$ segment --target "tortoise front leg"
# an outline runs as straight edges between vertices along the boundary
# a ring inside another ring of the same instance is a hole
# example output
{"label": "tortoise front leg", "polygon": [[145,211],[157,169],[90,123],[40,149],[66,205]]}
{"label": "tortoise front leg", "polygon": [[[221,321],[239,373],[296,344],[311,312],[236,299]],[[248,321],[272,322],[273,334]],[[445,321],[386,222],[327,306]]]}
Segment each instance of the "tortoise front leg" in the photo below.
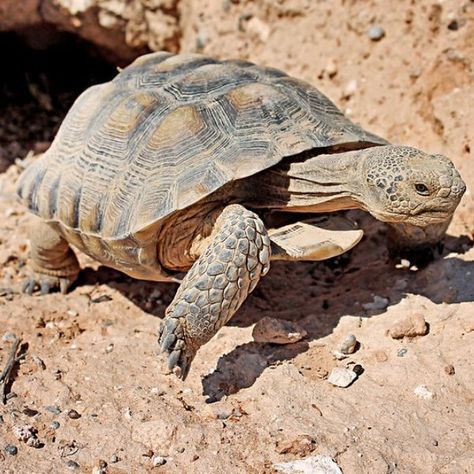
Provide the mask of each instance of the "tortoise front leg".
{"label": "tortoise front leg", "polygon": [[259,281],[269,271],[270,257],[270,240],[264,225],[258,216],[240,205],[228,205],[216,221],[211,242],[204,252],[193,265],[182,282],[173,300],[166,311],[166,315],[161,324],[159,339],[161,350],[168,354],[168,366],[176,375],[184,380],[188,373],[192,361],[199,347],[209,341],[216,333],[234,314]]}
{"label": "tortoise front leg", "polygon": [[75,280],[80,270],[79,264],[76,256],[65,239],[56,231],[52,227],[42,220],[37,219],[31,227],[29,236],[31,246],[30,259],[31,257],[30,265],[34,273],[32,277],[26,280],[23,286],[23,291],[28,294],[31,294],[38,285],[42,294],[48,293],[55,288],[59,288],[63,294]]}

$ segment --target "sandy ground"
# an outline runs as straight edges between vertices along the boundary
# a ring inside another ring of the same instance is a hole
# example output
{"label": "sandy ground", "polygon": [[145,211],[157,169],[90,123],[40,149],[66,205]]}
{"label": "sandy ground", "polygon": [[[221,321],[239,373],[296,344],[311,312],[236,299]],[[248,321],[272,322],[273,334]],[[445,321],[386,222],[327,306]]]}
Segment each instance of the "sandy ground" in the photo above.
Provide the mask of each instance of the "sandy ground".
{"label": "sandy ground", "polygon": [[[77,286],[69,294],[28,297],[19,293],[28,255],[26,232],[29,218],[15,202],[12,194],[21,163],[0,174],[0,333],[14,332],[22,339],[24,358],[16,367],[9,390],[16,395],[0,406],[0,471],[7,473],[87,472],[130,473],[152,472],[175,473],[272,473],[279,464],[320,455],[329,455],[344,473],[470,473],[474,464],[473,354],[474,308],[474,201],[467,191],[450,228],[442,256],[425,268],[397,268],[387,257],[384,226],[361,214],[351,214],[367,232],[362,242],[349,254],[332,262],[295,264],[277,263],[230,323],[200,351],[185,384],[164,373],[162,356],[157,356],[157,327],[176,286],[135,281],[80,257],[86,268]],[[362,1],[208,1],[182,2],[182,49],[225,57],[242,57],[283,69],[318,86],[355,121],[392,141],[447,154],[456,164],[471,191],[474,187],[474,114],[473,110],[474,4],[468,1],[414,2]],[[285,347],[253,342],[252,325],[265,316],[295,321],[309,333],[305,340]],[[389,333],[398,322],[421,314],[427,324],[427,335],[394,340]],[[326,378],[334,367],[355,367],[360,375],[348,388],[333,387]],[[360,341],[356,352],[339,361],[332,354],[350,332]],[[32,424],[42,445],[36,449],[17,439],[14,428]],[[0,341],[0,369],[5,365],[12,343],[5,336]],[[373,42],[366,33],[372,24],[383,28],[386,36]],[[16,456],[5,451],[7,445],[17,446]]]}

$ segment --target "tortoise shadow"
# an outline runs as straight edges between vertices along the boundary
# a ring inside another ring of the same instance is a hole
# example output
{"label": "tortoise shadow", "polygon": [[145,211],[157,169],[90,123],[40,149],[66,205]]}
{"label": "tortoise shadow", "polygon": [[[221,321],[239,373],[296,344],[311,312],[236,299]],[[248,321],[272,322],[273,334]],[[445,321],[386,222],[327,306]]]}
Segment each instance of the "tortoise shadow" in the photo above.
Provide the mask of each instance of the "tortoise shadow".
{"label": "tortoise shadow", "polygon": [[[460,237],[446,236],[441,256],[422,269],[396,268],[394,262],[389,259],[385,244],[385,225],[369,220],[365,236],[361,243],[349,253],[324,262],[273,262],[271,272],[264,278],[230,322],[230,326],[249,327],[265,316],[297,322],[308,334],[306,340],[295,344],[279,345],[250,342],[236,346],[233,350],[219,358],[216,369],[202,379],[203,393],[211,403],[251,386],[263,372],[281,361],[294,359],[297,355],[308,351],[310,341],[316,340],[331,334],[343,315],[368,318],[385,312],[387,306],[396,305],[409,293],[425,296],[437,305],[447,301],[453,304],[474,301],[474,286],[466,276],[474,273],[474,262],[461,259],[452,253],[463,254],[474,246],[474,241],[465,236]],[[80,279],[89,284],[105,284],[117,290],[133,303],[149,314],[161,318],[175,294],[177,284],[138,281],[127,277],[117,271],[102,267],[98,271],[86,270]],[[388,304],[378,307],[373,296],[380,296]]]}

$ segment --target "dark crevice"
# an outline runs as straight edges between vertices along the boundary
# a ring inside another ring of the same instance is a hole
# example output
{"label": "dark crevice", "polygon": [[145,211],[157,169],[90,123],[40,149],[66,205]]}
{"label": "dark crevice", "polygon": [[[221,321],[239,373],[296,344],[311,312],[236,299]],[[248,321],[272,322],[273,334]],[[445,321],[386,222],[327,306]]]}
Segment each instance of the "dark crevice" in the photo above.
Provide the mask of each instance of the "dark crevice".
{"label": "dark crevice", "polygon": [[48,147],[66,113],[79,94],[91,85],[107,81],[114,77],[117,71],[115,67],[104,59],[103,51],[73,34],[57,32],[54,28],[42,25],[41,27],[33,28],[19,32],[0,33],[0,48],[3,54],[0,78],[0,172],[5,170],[15,159],[25,157],[29,150],[42,151]]}

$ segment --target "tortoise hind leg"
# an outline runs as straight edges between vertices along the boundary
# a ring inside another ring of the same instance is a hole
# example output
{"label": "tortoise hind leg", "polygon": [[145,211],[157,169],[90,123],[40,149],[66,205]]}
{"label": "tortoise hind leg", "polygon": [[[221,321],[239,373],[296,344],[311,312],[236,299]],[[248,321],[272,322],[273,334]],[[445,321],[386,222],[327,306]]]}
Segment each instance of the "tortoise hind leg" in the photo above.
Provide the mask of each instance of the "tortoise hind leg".
{"label": "tortoise hind leg", "polygon": [[210,243],[193,265],[183,280],[173,300],[167,309],[165,318],[161,324],[159,342],[162,350],[168,354],[168,366],[176,375],[184,380],[188,373],[192,361],[198,349],[213,337],[216,333],[235,313],[258,282],[268,272],[270,259],[270,242],[266,229],[258,216],[240,205],[228,205],[216,221]]}
{"label": "tortoise hind leg", "polygon": [[58,287],[62,293],[66,293],[67,290],[77,277],[80,269],[76,256],[65,239],[47,223],[39,219],[34,222],[30,229],[31,257],[30,265],[33,271],[33,276],[25,281],[23,287],[23,291],[28,294],[32,294],[36,287],[40,288],[41,294],[45,294]]}

